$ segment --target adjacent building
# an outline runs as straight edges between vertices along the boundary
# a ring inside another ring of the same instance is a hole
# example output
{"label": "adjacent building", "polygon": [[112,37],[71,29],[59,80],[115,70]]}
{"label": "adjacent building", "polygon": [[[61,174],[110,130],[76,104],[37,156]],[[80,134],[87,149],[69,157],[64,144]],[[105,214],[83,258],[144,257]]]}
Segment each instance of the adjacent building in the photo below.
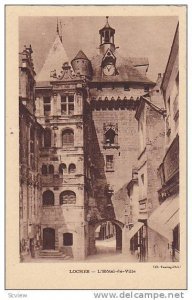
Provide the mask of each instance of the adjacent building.
{"label": "adjacent building", "polygon": [[148,223],[151,228],[156,231],[163,242],[161,243],[162,253],[167,253],[165,259],[169,260],[177,261],[179,260],[180,244],[180,238],[179,197],[179,26],[178,24],[176,31],[171,50],[166,69],[163,78],[161,86],[166,110],[165,125],[165,137],[164,141],[165,145],[165,149],[164,154],[158,169],[161,180],[161,188],[158,190],[160,207],[156,210],[150,218]]}
{"label": "adjacent building", "polygon": [[[178,103],[179,91],[178,44],[178,27],[177,27],[167,66],[163,77],[159,74],[156,85],[150,92],[142,96],[135,116],[138,121],[139,145],[139,153],[137,166],[139,191],[138,200],[138,219],[132,224],[128,223],[129,230],[126,235],[124,248],[136,253],[140,261],[179,261],[179,166],[179,133],[178,129],[179,113],[179,107]],[[133,193],[132,182],[131,180],[128,185],[129,206],[128,214],[130,217],[131,211],[131,198]],[[137,202],[137,196],[134,192],[135,206]]]}
{"label": "adjacent building", "polygon": [[35,87],[35,74],[32,57],[32,48],[31,47],[25,47],[23,51],[19,55],[19,146],[19,162],[20,164],[19,181],[20,186],[19,191],[19,199],[20,233],[19,231],[20,239],[20,250],[21,256],[27,255],[31,250],[31,255],[34,256],[34,252],[40,245],[40,221],[41,199],[41,186],[40,163],[39,157],[40,156],[43,128],[38,124],[34,115],[35,111],[35,101],[34,97]]}

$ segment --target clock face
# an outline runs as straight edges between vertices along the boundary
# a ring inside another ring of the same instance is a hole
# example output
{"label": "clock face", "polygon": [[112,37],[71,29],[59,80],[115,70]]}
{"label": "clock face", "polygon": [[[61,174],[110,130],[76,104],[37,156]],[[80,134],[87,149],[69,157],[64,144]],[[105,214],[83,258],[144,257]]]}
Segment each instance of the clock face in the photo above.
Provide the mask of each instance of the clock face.
{"label": "clock face", "polygon": [[107,75],[114,75],[115,73],[115,66],[111,64],[110,65],[106,65],[103,70],[104,74]]}

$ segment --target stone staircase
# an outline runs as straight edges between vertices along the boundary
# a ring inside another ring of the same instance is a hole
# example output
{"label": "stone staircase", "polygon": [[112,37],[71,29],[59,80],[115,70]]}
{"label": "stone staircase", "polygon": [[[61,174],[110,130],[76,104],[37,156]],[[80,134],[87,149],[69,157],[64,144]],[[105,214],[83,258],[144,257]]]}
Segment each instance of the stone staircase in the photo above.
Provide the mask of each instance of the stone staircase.
{"label": "stone staircase", "polygon": [[41,250],[38,255],[38,258],[53,259],[68,260],[72,259],[72,257],[67,255],[62,252],[58,250]]}

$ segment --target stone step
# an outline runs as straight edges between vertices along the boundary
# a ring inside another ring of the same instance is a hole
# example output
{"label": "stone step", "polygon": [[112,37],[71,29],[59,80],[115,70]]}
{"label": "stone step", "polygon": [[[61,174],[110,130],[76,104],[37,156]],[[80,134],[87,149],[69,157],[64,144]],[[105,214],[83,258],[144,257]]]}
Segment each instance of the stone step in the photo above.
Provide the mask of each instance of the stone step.
{"label": "stone step", "polygon": [[39,258],[46,259],[53,259],[68,260],[73,258],[71,257],[66,255],[54,256],[48,255],[50,256],[46,255],[48,256],[44,256],[40,255]]}
{"label": "stone step", "polygon": [[67,260],[72,258],[72,257],[67,255],[60,251],[56,250],[41,250],[38,255],[40,259],[41,258],[48,258],[63,259]]}

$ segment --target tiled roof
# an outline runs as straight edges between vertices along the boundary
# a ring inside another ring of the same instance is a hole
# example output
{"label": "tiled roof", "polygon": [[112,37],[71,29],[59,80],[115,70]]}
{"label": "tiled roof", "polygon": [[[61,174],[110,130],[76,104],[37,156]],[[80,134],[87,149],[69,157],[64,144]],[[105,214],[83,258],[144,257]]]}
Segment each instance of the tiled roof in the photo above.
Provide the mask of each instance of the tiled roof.
{"label": "tiled roof", "polygon": [[148,59],[146,58],[124,58],[116,51],[115,50],[114,54],[116,58],[116,68],[118,72],[118,74],[114,76],[102,76],[102,71],[101,66],[103,55],[99,54],[92,58],[91,60],[93,71],[93,82],[137,82],[149,84],[155,84],[150,80],[148,79],[146,75],[142,74],[137,68],[137,66],[144,66],[148,67]]}
{"label": "tiled roof", "polygon": [[41,70],[37,76],[36,81],[50,81],[51,79],[50,75],[51,71],[56,70],[57,73],[60,73],[62,68],[63,63],[68,62],[69,62],[69,60],[65,50],[61,41],[59,35],[56,35],[56,38],[50,50],[43,66]]}

